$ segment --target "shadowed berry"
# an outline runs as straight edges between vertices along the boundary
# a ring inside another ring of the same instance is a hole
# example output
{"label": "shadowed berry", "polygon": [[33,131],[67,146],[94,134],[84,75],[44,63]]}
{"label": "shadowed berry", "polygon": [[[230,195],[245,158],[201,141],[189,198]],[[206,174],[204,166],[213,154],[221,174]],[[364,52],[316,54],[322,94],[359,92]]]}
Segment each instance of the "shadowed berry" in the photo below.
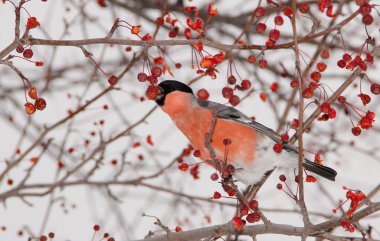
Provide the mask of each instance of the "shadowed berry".
{"label": "shadowed berry", "polygon": [[41,110],[45,109],[46,105],[46,101],[42,98],[37,98],[34,104],[36,108],[36,109]]}

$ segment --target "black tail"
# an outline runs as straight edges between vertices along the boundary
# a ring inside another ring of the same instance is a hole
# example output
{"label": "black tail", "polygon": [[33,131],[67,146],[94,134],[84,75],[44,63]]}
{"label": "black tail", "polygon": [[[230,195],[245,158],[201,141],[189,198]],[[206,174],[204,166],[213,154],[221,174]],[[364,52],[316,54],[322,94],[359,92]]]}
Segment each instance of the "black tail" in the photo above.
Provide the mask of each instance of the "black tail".
{"label": "black tail", "polygon": [[304,164],[303,162],[303,167],[308,171],[312,172],[325,178],[332,181],[335,181],[335,178],[337,174],[337,172],[331,168],[312,162],[308,160],[305,160]]}

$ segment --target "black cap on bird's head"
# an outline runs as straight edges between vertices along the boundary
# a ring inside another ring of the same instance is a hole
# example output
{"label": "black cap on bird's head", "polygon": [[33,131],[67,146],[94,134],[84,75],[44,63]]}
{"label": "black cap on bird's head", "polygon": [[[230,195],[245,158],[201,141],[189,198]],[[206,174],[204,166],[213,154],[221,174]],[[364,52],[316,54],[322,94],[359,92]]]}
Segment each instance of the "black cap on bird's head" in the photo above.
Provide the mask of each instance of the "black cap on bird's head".
{"label": "black cap on bird's head", "polygon": [[193,92],[191,88],[185,84],[181,82],[174,80],[166,80],[158,84],[159,88],[159,93],[155,99],[156,103],[161,106],[163,106],[165,101],[166,95],[167,95],[172,92],[177,91],[179,91],[193,94]]}

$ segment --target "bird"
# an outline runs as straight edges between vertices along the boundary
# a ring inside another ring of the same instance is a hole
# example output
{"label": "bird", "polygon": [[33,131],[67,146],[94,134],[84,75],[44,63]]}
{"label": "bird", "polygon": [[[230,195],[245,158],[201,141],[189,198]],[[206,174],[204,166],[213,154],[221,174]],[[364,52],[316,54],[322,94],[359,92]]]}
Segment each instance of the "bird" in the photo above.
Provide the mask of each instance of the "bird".
{"label": "bird", "polygon": [[[281,142],[281,136],[271,129],[253,120],[235,108],[222,104],[210,101],[202,100],[196,97],[192,89],[187,85],[179,81],[173,80],[164,80],[157,85],[158,89],[158,94],[153,98],[157,104],[173,121],[176,126],[188,139],[193,148],[200,152],[199,158],[205,162],[212,160],[212,155],[206,145],[206,134],[210,132],[212,125],[213,118],[216,118],[210,144],[215,154],[217,160],[233,165],[235,169],[233,176],[238,180],[248,185],[254,185],[261,181],[265,174],[277,167],[286,168],[298,168],[298,148],[289,143],[283,143],[283,150],[280,154],[273,150],[273,146],[277,143]],[[304,158],[303,168],[329,180],[334,181],[337,174],[332,168],[312,162]],[[225,140],[230,140],[227,148]]]}

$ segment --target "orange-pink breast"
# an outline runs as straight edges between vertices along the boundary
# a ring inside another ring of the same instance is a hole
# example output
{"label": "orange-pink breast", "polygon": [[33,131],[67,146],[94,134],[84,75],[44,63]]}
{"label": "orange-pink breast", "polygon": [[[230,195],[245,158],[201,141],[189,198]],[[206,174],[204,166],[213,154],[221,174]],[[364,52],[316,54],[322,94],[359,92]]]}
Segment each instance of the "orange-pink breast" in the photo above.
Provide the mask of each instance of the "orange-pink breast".
{"label": "orange-pink breast", "polygon": [[[210,131],[212,118],[212,112],[208,109],[199,107],[191,94],[180,92],[175,92],[168,94],[165,100],[165,104],[162,108],[173,120],[177,127],[186,135],[193,147],[201,152],[201,160],[210,160],[211,158],[208,150],[205,145],[205,135]],[[252,162],[255,158],[256,138],[256,134],[255,130],[239,123],[218,118],[215,127],[211,144],[215,151],[218,159],[230,163],[236,160],[239,160],[248,163]],[[233,142],[226,147],[223,142],[224,139],[229,139]],[[224,157],[227,151],[227,158]]]}

